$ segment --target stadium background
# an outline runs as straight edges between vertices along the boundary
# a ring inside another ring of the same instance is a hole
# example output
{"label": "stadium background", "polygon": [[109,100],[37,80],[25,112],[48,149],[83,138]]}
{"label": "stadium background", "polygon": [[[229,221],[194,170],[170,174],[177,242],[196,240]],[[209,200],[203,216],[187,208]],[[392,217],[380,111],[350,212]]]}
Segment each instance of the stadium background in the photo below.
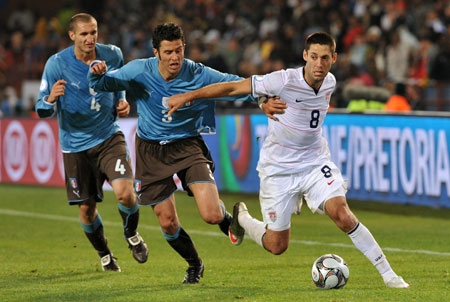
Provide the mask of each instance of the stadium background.
{"label": "stadium background", "polygon": [[[328,138],[333,157],[349,182],[349,197],[355,199],[418,204],[436,207],[450,207],[449,118],[446,113],[450,106],[450,1],[336,1],[330,0],[216,1],[212,0],[174,1],[115,0],[107,1],[65,1],[38,3],[34,1],[4,1],[0,2],[0,98],[1,157],[0,182],[62,186],[62,174],[56,121],[36,121],[33,107],[45,61],[52,54],[70,45],[66,32],[68,18],[78,12],[87,11],[99,20],[99,42],[114,44],[121,47],[126,62],[136,58],[152,56],[151,31],[159,22],[174,21],[184,26],[187,42],[186,57],[220,70],[245,76],[302,65],[301,52],[304,37],[313,31],[324,30],[336,36],[339,58],[332,71],[338,80],[337,90],[332,99],[332,107],[323,134]],[[218,102],[218,134],[207,138],[218,167],[215,176],[222,191],[258,193],[258,178],[255,170],[259,147],[265,134],[266,120],[252,103]],[[404,95],[414,111],[395,115],[382,110],[383,104],[403,86]],[[133,148],[133,119],[125,119],[120,123],[130,129],[129,146]],[[355,111],[363,114],[348,114]]]}

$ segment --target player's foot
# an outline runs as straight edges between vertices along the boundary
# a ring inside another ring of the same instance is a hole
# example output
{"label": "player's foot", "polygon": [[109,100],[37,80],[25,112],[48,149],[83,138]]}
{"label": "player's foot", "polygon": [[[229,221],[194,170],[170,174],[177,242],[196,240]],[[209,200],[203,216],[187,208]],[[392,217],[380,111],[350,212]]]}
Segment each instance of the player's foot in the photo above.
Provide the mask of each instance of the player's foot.
{"label": "player's foot", "polygon": [[226,211],[225,212],[225,216],[222,222],[218,224],[221,231],[227,236],[229,235],[229,227],[231,223],[232,219],[232,217],[230,213]]}
{"label": "player's foot", "polygon": [[136,233],[136,235],[131,237],[127,239],[129,246],[129,247],[132,252],[134,258],[140,263],[144,263],[147,261],[148,257],[148,251],[146,243],[143,240],[139,233]]}
{"label": "player's foot", "polygon": [[390,288],[408,288],[410,287],[408,283],[405,282],[401,276],[398,276],[394,277],[385,282],[386,286]]}
{"label": "player's foot", "polygon": [[242,242],[244,237],[245,231],[239,223],[238,218],[238,217],[241,212],[248,211],[246,206],[244,202],[239,202],[234,205],[233,210],[233,218],[228,232],[230,240],[233,245],[240,245]]}
{"label": "player's foot", "polygon": [[108,254],[108,255],[101,257],[101,262],[103,271],[116,271],[121,272],[121,270],[116,261],[117,259],[115,256],[114,258],[112,254]]}
{"label": "player's foot", "polygon": [[184,279],[182,283],[185,284],[194,284],[199,283],[201,277],[203,277],[204,269],[204,265],[202,261],[200,259],[200,264],[196,266],[189,266],[187,270],[186,269],[186,274]]}

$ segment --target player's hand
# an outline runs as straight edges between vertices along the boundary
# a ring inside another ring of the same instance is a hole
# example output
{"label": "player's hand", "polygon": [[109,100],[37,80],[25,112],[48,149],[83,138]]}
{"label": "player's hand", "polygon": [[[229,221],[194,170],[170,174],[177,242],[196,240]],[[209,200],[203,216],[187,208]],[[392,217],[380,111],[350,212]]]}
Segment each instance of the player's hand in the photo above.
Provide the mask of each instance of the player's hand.
{"label": "player's hand", "polygon": [[167,103],[168,106],[170,110],[169,109],[168,116],[170,117],[177,109],[181,108],[185,104],[189,102],[192,104],[193,104],[193,100],[192,100],[186,96],[186,93],[182,93],[184,94],[180,94],[174,95],[168,98]]}
{"label": "player's hand", "polygon": [[128,102],[124,99],[120,99],[118,104],[116,108],[117,112],[117,115],[122,118],[128,116],[130,111],[130,106]]}
{"label": "player's hand", "polygon": [[266,115],[267,116],[271,119],[278,121],[278,119],[273,115],[276,114],[283,114],[285,109],[287,109],[287,107],[286,102],[282,101],[278,96],[274,97],[268,97],[268,99],[266,102],[262,103],[262,109]]}
{"label": "player's hand", "polygon": [[64,85],[68,82],[62,79],[60,80],[59,80],[53,84],[52,89],[49,96],[46,101],[46,102],[50,103],[54,103],[59,97],[60,96],[64,95],[65,91],[65,87]]}
{"label": "player's hand", "polygon": [[102,74],[106,73],[107,69],[107,66],[105,61],[99,61],[101,62],[94,61],[91,65],[90,69],[91,73],[96,74]]}

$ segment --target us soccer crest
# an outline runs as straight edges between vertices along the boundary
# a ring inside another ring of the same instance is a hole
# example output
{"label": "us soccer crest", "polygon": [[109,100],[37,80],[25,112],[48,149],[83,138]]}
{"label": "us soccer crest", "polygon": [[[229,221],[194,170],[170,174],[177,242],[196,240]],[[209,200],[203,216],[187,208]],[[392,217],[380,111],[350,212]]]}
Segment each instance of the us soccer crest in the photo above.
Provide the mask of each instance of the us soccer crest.
{"label": "us soccer crest", "polygon": [[69,178],[70,183],[73,189],[77,189],[78,188],[77,179],[75,178]]}
{"label": "us soccer crest", "polygon": [[271,211],[267,214],[269,215],[269,219],[273,222],[275,222],[277,219],[277,213],[275,211]]}

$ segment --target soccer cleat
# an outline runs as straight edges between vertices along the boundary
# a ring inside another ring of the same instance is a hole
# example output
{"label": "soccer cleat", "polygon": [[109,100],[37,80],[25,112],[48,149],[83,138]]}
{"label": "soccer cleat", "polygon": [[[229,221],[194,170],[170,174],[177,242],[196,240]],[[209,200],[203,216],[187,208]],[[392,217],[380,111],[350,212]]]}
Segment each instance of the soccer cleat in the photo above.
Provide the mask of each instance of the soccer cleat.
{"label": "soccer cleat", "polygon": [[189,266],[187,270],[186,269],[186,274],[184,279],[182,283],[185,284],[194,284],[199,283],[201,277],[203,277],[204,269],[204,265],[202,261],[200,259],[200,265],[196,266]]}
{"label": "soccer cleat", "polygon": [[121,272],[121,270],[116,261],[117,259],[115,256],[114,258],[112,254],[109,254],[102,257],[101,258],[101,262],[103,271],[116,271]]}
{"label": "soccer cleat", "polygon": [[241,212],[248,211],[246,206],[244,202],[239,202],[234,205],[233,210],[233,217],[229,230],[228,234],[231,242],[234,245],[240,245],[242,242],[244,237],[245,231],[239,223],[238,218],[238,217]]}
{"label": "soccer cleat", "polygon": [[394,277],[385,282],[386,286],[390,288],[408,288],[410,287],[408,283],[405,282],[401,276],[398,276]]}
{"label": "soccer cleat", "polygon": [[137,234],[127,239],[128,243],[129,243],[129,247],[132,252],[134,258],[140,263],[144,263],[147,261],[148,257],[148,249],[146,244],[143,240],[139,233],[135,233]]}

